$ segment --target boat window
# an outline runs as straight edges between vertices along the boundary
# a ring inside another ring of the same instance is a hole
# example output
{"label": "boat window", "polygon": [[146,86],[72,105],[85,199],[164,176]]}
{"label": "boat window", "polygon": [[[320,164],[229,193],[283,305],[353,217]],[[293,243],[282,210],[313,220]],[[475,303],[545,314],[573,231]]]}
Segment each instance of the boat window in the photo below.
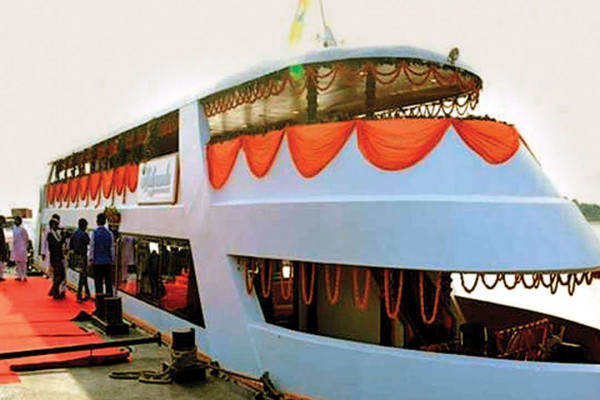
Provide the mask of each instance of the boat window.
{"label": "boat window", "polygon": [[121,234],[117,242],[117,269],[116,274],[119,290],[167,311],[200,326],[205,327],[193,262],[190,245],[188,240],[149,237],[125,234]]}
{"label": "boat window", "polygon": [[[528,361],[600,363],[600,336],[598,330],[574,322],[532,311],[455,296],[452,289],[453,277],[450,272],[334,265],[308,262],[247,257],[237,257],[239,269],[244,275],[245,289],[249,296],[257,296],[266,323],[302,332],[366,343],[419,350]],[[565,286],[571,295],[577,286],[588,285],[600,277],[599,273],[586,272],[577,274],[524,274],[500,274],[494,277],[482,277],[481,281],[492,289],[498,283],[510,289],[521,283],[525,288],[546,288],[554,293],[558,284]],[[456,284],[472,290],[475,285],[461,277]]]}

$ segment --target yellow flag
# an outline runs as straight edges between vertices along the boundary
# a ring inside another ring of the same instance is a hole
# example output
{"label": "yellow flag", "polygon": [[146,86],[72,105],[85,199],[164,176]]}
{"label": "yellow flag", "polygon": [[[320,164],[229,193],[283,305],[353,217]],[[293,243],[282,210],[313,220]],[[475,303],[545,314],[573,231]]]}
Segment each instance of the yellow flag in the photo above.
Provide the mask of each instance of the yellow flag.
{"label": "yellow flag", "polygon": [[289,36],[288,41],[291,46],[297,44],[301,39],[305,21],[304,21],[308,8],[310,5],[310,0],[298,0],[298,5],[294,19],[291,27]]}

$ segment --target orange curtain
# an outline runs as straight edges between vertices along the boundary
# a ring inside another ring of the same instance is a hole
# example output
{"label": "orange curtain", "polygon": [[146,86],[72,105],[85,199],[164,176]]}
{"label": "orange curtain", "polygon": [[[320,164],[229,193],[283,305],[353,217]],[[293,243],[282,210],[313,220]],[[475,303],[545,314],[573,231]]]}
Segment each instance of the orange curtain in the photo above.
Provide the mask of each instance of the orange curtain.
{"label": "orange curtain", "polygon": [[72,202],[76,202],[78,196],[79,186],[79,178],[72,178],[69,182],[69,193],[70,201]]}
{"label": "orange curtain", "polygon": [[455,129],[466,145],[491,164],[500,164],[510,159],[519,150],[519,134],[514,127],[506,124],[493,121],[481,120],[460,120],[456,119],[452,121]]}
{"label": "orange curtain", "polygon": [[261,178],[265,176],[273,164],[282,142],[284,130],[277,130],[259,135],[248,135],[242,137],[242,145],[245,155],[246,161],[250,170],[256,177]]}
{"label": "orange curtain", "polygon": [[348,139],[355,125],[353,121],[348,122],[342,122],[297,126],[286,128],[287,138],[291,156],[299,172],[306,178],[310,178],[315,176],[328,165],[340,151]]}
{"label": "orange curtain", "polygon": [[135,192],[137,188],[138,182],[138,175],[139,165],[135,164],[130,164],[126,166],[126,174],[127,188],[128,188],[130,192]]}
{"label": "orange curtain", "polygon": [[88,192],[89,175],[84,175],[79,178],[79,196],[80,200],[83,200],[87,198]]}
{"label": "orange curtain", "polygon": [[241,137],[236,137],[235,139],[213,144],[207,145],[207,156],[209,179],[211,184],[215,189],[219,189],[224,186],[235,164],[242,142]]}
{"label": "orange curtain", "polygon": [[113,188],[114,169],[110,169],[102,172],[102,191],[104,195],[105,198],[107,199],[111,196]]}
{"label": "orange curtain", "polygon": [[114,171],[114,175],[113,179],[114,183],[114,187],[117,194],[121,195],[122,194],[125,187],[125,183],[127,168],[128,167],[124,165],[124,166],[117,167]]}
{"label": "orange curtain", "polygon": [[433,150],[443,137],[450,124],[448,120],[426,119],[393,119],[389,120],[365,121],[357,121],[357,136],[359,149],[365,158],[374,165],[384,170],[395,171],[411,167],[423,159]]}
{"label": "orange curtain", "polygon": [[99,196],[100,188],[102,180],[102,172],[93,172],[89,177],[89,193],[91,200],[96,200],[97,196]]}

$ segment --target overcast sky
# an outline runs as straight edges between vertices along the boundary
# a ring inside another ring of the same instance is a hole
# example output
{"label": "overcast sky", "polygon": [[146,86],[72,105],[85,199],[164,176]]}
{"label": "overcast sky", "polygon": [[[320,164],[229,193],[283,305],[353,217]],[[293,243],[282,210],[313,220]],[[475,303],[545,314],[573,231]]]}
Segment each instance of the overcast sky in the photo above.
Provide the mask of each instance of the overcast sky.
{"label": "overcast sky", "polygon": [[[267,57],[283,56],[290,51],[285,44],[297,0],[212,1],[96,0],[0,1],[0,143],[2,166],[0,170],[0,213],[8,213],[10,207],[26,206],[37,210],[39,188],[48,176],[47,163],[52,159],[175,105],[226,75],[240,71]],[[473,67],[485,81],[478,113],[515,123],[541,161],[546,172],[564,195],[587,201],[600,202],[600,144],[597,139],[600,83],[600,52],[599,3],[595,1],[481,0],[448,1],[362,0],[323,0],[329,25],[343,45],[413,45],[446,54],[454,46],[460,47],[460,59]],[[316,10],[317,0],[311,5]]]}

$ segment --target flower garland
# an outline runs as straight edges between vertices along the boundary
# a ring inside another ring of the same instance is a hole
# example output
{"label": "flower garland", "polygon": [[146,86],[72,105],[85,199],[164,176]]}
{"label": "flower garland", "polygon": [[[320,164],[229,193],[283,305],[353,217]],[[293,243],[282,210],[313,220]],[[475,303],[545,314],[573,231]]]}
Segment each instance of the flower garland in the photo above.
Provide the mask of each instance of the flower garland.
{"label": "flower garland", "polygon": [[245,277],[245,286],[247,294],[251,295],[253,293],[254,285],[254,274],[255,274],[254,270],[250,270],[251,264],[250,266],[251,262],[249,259],[241,259],[240,261],[242,264],[244,269]]}
{"label": "flower garland", "polygon": [[[513,283],[509,283],[507,279],[508,274],[503,273],[495,274],[495,280],[493,284],[487,283],[485,279],[486,274],[481,273],[477,273],[475,280],[470,288],[465,282],[464,273],[460,273],[461,284],[463,289],[466,293],[472,293],[475,289],[480,278],[484,286],[488,289],[494,289],[499,282],[502,281],[507,290],[511,290],[516,288],[521,283],[525,289],[536,289],[541,286],[550,290],[552,294],[556,293],[559,286],[565,286],[569,295],[573,295],[577,287],[584,283],[590,285],[597,276],[597,272],[586,271],[581,273],[568,273],[564,274],[558,273],[552,273],[546,274],[538,273],[528,274],[516,273],[512,274],[514,278]],[[526,275],[530,275],[531,279],[530,283],[527,282]]]}
{"label": "flower garland", "polygon": [[286,281],[283,276],[283,263],[280,263],[280,277],[281,275],[280,284],[280,289],[282,298],[287,301],[291,299],[292,298],[293,288],[293,268],[291,268],[290,275],[290,276],[287,280],[287,284],[283,282]]}
{"label": "flower garland", "polygon": [[307,295],[306,288],[306,270],[305,272],[306,263],[301,261],[300,266],[301,280],[302,294],[302,298],[305,305],[309,305],[312,303],[314,295],[315,280],[316,270],[316,264],[312,263],[310,283],[310,291]]}
{"label": "flower garland", "polygon": [[353,266],[353,274],[354,304],[357,309],[364,312],[367,308],[369,300],[370,288],[371,270],[368,268],[365,269],[365,280],[363,294],[361,299],[358,283],[358,272],[359,268]]}
{"label": "flower garland", "polygon": [[[270,296],[272,288],[273,272],[274,268],[272,264],[275,261],[273,260],[268,261],[264,259],[260,259],[260,268],[261,290],[261,294],[263,298],[267,298]],[[268,267],[268,281],[265,281],[267,277],[267,265]]]}
{"label": "flower garland", "polygon": [[392,320],[397,320],[399,314],[402,296],[403,282],[403,271],[401,270],[398,271],[398,283],[396,295],[396,299],[395,304],[392,312],[390,304],[390,294],[389,283],[391,271],[390,269],[385,269],[384,274],[384,283],[385,303],[386,313],[388,317]]}
{"label": "flower garland", "polygon": [[420,302],[421,315],[423,322],[427,325],[431,325],[436,320],[439,308],[439,303],[441,292],[441,288],[442,272],[438,272],[438,273],[435,285],[436,289],[432,315],[429,317],[426,316],[425,308],[424,295],[424,271],[420,271],[419,276]]}
{"label": "flower garland", "polygon": [[340,295],[341,267],[340,265],[336,265],[335,270],[335,285],[334,290],[332,295],[331,290],[330,266],[325,266],[325,274],[326,292],[329,304],[334,305],[338,303],[341,297]]}

